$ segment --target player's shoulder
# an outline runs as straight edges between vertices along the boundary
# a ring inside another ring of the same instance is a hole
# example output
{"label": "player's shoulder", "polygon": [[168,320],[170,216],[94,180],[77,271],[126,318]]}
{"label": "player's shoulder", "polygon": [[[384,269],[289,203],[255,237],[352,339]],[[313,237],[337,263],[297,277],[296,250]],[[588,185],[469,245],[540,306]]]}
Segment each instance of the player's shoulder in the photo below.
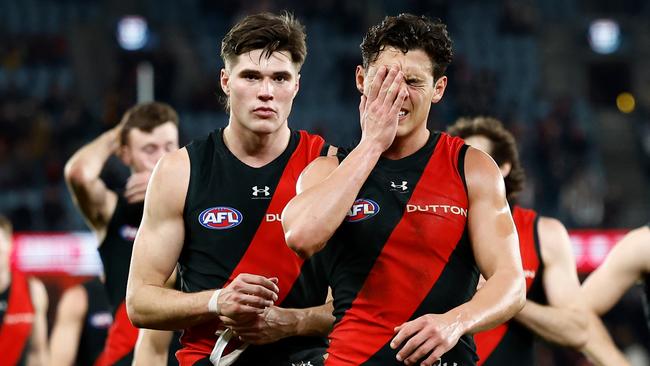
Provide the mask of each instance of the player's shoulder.
{"label": "player's shoulder", "polygon": [[480,192],[487,191],[489,192],[502,191],[505,198],[505,187],[502,176],[497,165],[489,155],[478,149],[472,147],[468,147],[465,155],[464,166],[464,173],[469,193],[472,193],[472,190]]}
{"label": "player's shoulder", "polygon": [[567,255],[567,253],[572,253],[570,239],[566,228],[561,221],[555,218],[544,216],[540,216],[537,223],[537,227],[541,250],[542,250],[542,256],[545,260],[553,260],[553,258],[559,258]]}
{"label": "player's shoulder", "polygon": [[178,177],[179,174],[184,174],[189,173],[190,162],[188,152],[186,146],[177,150],[167,153],[159,160],[153,174],[169,174]]}

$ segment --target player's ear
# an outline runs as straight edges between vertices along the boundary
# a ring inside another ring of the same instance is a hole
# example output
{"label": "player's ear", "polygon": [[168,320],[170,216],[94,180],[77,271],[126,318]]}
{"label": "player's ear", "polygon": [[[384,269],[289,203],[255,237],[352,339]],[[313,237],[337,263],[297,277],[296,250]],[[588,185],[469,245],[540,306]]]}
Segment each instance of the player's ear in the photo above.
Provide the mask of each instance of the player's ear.
{"label": "player's ear", "polygon": [[222,68],[220,74],[220,84],[223,91],[226,96],[229,96],[230,90],[228,83],[229,82],[229,78],[230,76],[228,71],[224,68]]}
{"label": "player's ear", "polygon": [[512,168],[512,164],[509,162],[505,162],[499,166],[499,169],[503,177],[506,178],[510,173]]}
{"label": "player's ear", "polygon": [[434,91],[431,102],[434,104],[439,102],[442,98],[444,94],[447,85],[447,81],[448,81],[446,76],[442,76],[439,78],[434,83]]}
{"label": "player's ear", "polygon": [[361,94],[364,94],[364,90],[365,76],[366,72],[362,65],[358,65],[356,69],[355,76],[356,86],[358,90]]}

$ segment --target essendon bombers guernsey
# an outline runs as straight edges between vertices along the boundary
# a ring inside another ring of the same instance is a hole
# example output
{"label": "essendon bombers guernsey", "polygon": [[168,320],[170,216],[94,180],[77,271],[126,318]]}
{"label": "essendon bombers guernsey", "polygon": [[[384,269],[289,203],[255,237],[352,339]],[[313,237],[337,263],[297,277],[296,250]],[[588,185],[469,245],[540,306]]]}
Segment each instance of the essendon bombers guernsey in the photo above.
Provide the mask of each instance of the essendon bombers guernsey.
{"label": "essendon bombers guernsey", "polygon": [[[491,330],[479,333],[474,336],[480,360],[478,365],[508,365],[513,364],[534,365],[534,344],[535,336],[530,330],[513,319]],[[531,300],[544,305],[548,304],[542,282],[544,269],[539,242],[537,225],[539,217],[535,211],[515,206],[512,212],[514,222],[518,233],[520,251],[526,284],[527,298]]]}
{"label": "essendon bombers guernsey", "polygon": [[32,331],[35,313],[30,293],[28,279],[21,273],[14,270],[11,274],[11,283],[6,291],[0,295],[0,338],[0,360],[2,365],[24,365],[26,361],[26,357],[29,341]]}
{"label": "essendon bombers guernsey", "polygon": [[107,228],[106,236],[98,250],[103,264],[105,276],[105,285],[110,305],[113,312],[113,323],[109,330],[105,348],[96,363],[97,366],[110,365],[130,365],[139,330],[134,327],[128,318],[126,311],[125,299],[128,276],[134,240],[143,215],[144,203],[129,204],[122,194],[117,194],[118,198],[114,212]]}
{"label": "essendon bombers guernsey", "polygon": [[[464,159],[467,148],[461,139],[444,134],[432,132],[426,144],[414,154],[399,160],[380,159],[364,184],[348,214],[323,251],[334,298],[336,323],[330,337],[326,366],[356,365],[404,365],[396,360],[397,351],[390,348],[389,343],[395,335],[394,328],[429,313],[442,314],[470,300],[476,291],[479,273],[468,237],[468,199],[464,176]],[[442,356],[439,365],[476,365],[475,347],[471,336],[463,335],[455,347]],[[347,153],[340,153],[339,160],[343,159]]]}
{"label": "essendon bombers guernsey", "polygon": [[[185,241],[179,260],[182,292],[195,292],[226,287],[238,274],[247,273],[279,278],[279,298],[276,305],[289,308],[304,308],[324,304],[327,294],[327,283],[317,257],[304,262],[286,246],[280,219],[282,211],[289,200],[295,196],[296,182],[303,169],[312,161],[327,152],[328,147],[321,138],[302,131],[292,131],[288,146],[280,156],[265,166],[258,168],[248,166],[235,157],[225,145],[223,139],[223,130],[216,130],[205,139],[193,142],[186,147],[190,160],[190,180],[184,209]],[[234,364],[239,365],[276,365],[307,364],[323,356],[326,340],[319,337],[292,337],[264,346],[248,346]],[[218,338],[215,333],[220,327],[218,320],[185,329],[181,341],[183,348],[176,353],[181,365],[210,365],[208,358]]]}
{"label": "essendon bombers guernsey", "polygon": [[111,326],[113,320],[108,299],[104,285],[98,278],[94,278],[82,284],[87,294],[87,310],[79,342],[76,359],[76,365],[93,365],[103,350],[109,327]]}

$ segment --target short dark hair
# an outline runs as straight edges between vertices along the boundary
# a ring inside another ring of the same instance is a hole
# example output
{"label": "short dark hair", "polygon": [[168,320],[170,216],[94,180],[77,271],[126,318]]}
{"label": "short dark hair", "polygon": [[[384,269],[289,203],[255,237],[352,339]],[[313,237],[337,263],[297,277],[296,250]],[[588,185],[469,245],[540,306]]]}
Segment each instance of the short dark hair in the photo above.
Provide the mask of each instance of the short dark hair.
{"label": "short dark hair", "polygon": [[178,114],[172,107],[167,104],[159,102],[150,102],[136,105],[126,111],[122,119],[123,126],[120,133],[120,144],[124,146],[128,144],[128,136],[130,131],[134,129],[139,129],[145,132],[149,133],[155,128],[168,122],[171,122],[178,127],[179,121]]}
{"label": "short dark hair", "polygon": [[500,121],[494,118],[481,116],[472,118],[460,118],[451,126],[447,128],[447,132],[452,135],[460,137],[464,139],[473,136],[483,136],[489,139],[492,144],[492,150],[490,154],[497,164],[501,166],[506,163],[511,163],[511,168],[510,173],[504,178],[508,200],[513,200],[523,188],[525,180],[525,174],[520,162],[516,142],[514,137],[503,125]]}
{"label": "short dark hair", "polygon": [[444,75],[447,67],[451,62],[453,57],[452,42],[449,36],[446,25],[438,19],[433,20],[425,16],[418,16],[410,14],[401,14],[396,16],[387,16],[381,23],[370,28],[364,38],[360,46],[362,51],[363,65],[366,69],[378,58],[380,53],[387,47],[394,47],[405,53],[411,50],[421,49],[428,55],[432,65],[434,80]]}
{"label": "short dark hair", "polygon": [[2,215],[0,215],[0,234],[4,233],[5,234],[10,238],[12,237],[13,231],[13,226],[10,220],[6,217]]}
{"label": "short dark hair", "polygon": [[288,51],[293,62],[300,68],[305,60],[307,54],[305,26],[290,13],[286,11],[281,15],[264,12],[253,15],[249,15],[234,25],[222,40],[221,49],[221,56],[224,62],[232,62],[236,56],[258,49],[264,49],[263,56],[270,57],[272,53],[279,51]]}

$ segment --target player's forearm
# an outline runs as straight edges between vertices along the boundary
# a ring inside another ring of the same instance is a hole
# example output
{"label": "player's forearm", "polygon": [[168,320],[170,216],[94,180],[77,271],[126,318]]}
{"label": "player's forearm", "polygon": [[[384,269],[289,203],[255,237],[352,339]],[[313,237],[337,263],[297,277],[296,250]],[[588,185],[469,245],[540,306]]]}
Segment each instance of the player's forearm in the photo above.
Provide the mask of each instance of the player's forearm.
{"label": "player's forearm", "polygon": [[335,319],[332,314],[333,310],[333,305],[332,301],[330,301],[320,306],[303,309],[293,309],[300,313],[299,320],[296,327],[296,335],[301,336],[320,336],[324,337],[328,335],[332,329],[333,323]]}
{"label": "player's forearm", "polygon": [[80,186],[98,179],[103,167],[110,156],[116,152],[118,148],[119,128],[114,128],[107,131],[77,151],[67,162],[65,168],[65,178],[72,187]]}
{"label": "player's forearm", "polygon": [[592,312],[587,312],[586,315],[588,319],[589,327],[589,334],[587,344],[582,348],[582,352],[595,366],[607,366],[614,365],[629,366],[630,364],[625,358],[621,351],[616,347],[603,324],[601,320]]}
{"label": "player's forearm", "polygon": [[133,363],[132,366],[161,365],[166,365],[168,361],[169,346],[171,342],[174,332],[170,331],[162,331],[147,329],[140,329],[138,339],[134,351]]}
{"label": "player's forearm", "polygon": [[302,257],[308,257],[321,250],[326,243],[340,225],[353,204],[361,188],[381,155],[381,151],[377,146],[367,142],[362,142],[354,149],[332,173],[321,182],[307,189],[291,200],[284,210],[282,220],[287,244]]}
{"label": "player's forearm", "polygon": [[194,293],[186,293],[167,288],[142,284],[144,285],[129,287],[127,291],[126,303],[129,317],[132,323],[137,327],[164,330],[170,330],[183,329],[211,319],[216,319],[217,315],[209,311],[208,304],[215,291],[205,291]]}
{"label": "player's forearm", "polygon": [[588,335],[588,326],[587,319],[582,310],[564,307],[544,306],[529,300],[521,311],[515,317],[515,319],[534,332],[546,340],[562,346],[579,349],[586,344]]}
{"label": "player's forearm", "polygon": [[463,334],[473,334],[482,331],[488,330],[510,319],[523,307],[525,300],[525,285],[521,271],[514,269],[510,270],[502,269],[496,272],[484,284],[481,288],[470,301],[451,310],[452,312],[456,313],[461,323],[464,330]]}

